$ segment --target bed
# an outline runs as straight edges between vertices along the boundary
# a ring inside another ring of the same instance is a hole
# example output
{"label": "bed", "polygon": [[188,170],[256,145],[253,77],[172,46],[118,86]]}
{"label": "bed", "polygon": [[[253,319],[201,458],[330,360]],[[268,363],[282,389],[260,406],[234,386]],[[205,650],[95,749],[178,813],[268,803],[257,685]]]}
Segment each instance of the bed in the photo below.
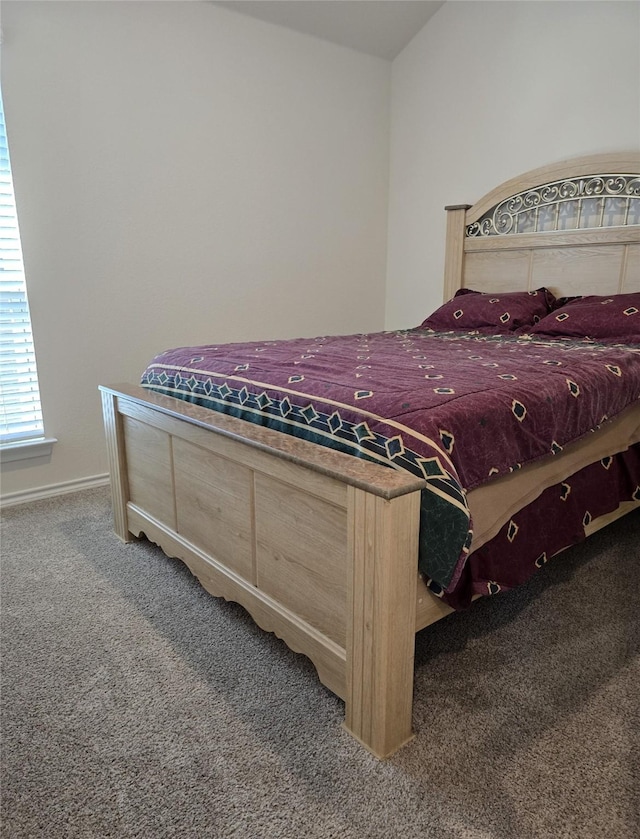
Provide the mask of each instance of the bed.
{"label": "bed", "polygon": [[[294,404],[296,395],[307,397],[304,355],[316,364],[320,350],[330,354],[334,338],[326,336],[297,346],[284,385],[254,380],[251,365],[261,347],[246,344],[235,357],[224,347],[226,368],[215,378],[174,372],[192,368],[163,353],[151,362],[140,385],[101,386],[110,470],[115,533],[125,542],[146,536],[168,555],[183,560],[210,594],[240,603],[259,625],[311,659],[322,682],[345,701],[345,728],[377,757],[387,757],[412,738],[414,634],[478,597],[518,584],[518,577],[495,580],[495,554],[485,558],[482,551],[504,539],[505,551],[519,536],[544,528],[547,542],[535,557],[536,568],[573,543],[640,505],[640,346],[615,338],[571,335],[568,324],[580,324],[579,306],[592,297],[602,306],[610,303],[604,322],[638,323],[634,296],[640,292],[640,153],[587,156],[534,170],[497,187],[475,204],[448,206],[443,311],[454,326],[422,324],[394,334],[393,341],[419,371],[432,400],[457,401],[422,342],[438,340],[449,356],[462,355],[484,375],[502,376],[501,390],[516,426],[523,428],[528,402],[516,393],[518,375],[503,373],[495,356],[510,353],[562,369],[563,393],[545,416],[583,417],[568,441],[553,441],[547,457],[534,447],[520,463],[507,455],[493,468],[484,448],[468,461],[469,479],[461,480],[452,457],[468,434],[437,426],[409,434],[395,414],[375,427],[369,356],[386,352],[389,335],[347,337],[358,381],[349,406],[330,394]],[[548,307],[532,325],[498,337],[492,327],[458,329],[475,304],[506,299]],[[601,483],[600,504],[580,521],[579,532],[562,533],[563,506],[554,527],[544,499],[550,494],[563,503]],[[427,498],[447,509],[441,530],[455,529],[457,541],[442,572],[443,538],[424,527],[442,519],[429,513]],[[281,432],[295,408],[305,439]],[[260,399],[278,418],[257,422],[246,409],[257,412]],[[563,367],[578,358],[591,364],[588,373]],[[261,351],[279,357],[281,342],[266,342]],[[605,379],[618,387],[603,404]],[[200,363],[195,348],[188,348],[193,368]],[[584,421],[584,405],[590,400],[592,417]],[[560,331],[544,332],[548,317]],[[518,525],[523,510],[532,517]],[[216,400],[226,412],[210,409]]]}

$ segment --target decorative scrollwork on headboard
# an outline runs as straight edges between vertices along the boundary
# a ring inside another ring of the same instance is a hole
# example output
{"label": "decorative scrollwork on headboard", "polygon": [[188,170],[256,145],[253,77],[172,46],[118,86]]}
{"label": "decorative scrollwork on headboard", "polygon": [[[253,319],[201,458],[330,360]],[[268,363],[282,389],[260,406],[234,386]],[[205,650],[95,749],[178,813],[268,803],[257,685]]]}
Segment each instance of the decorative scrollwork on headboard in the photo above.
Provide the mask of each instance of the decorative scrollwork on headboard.
{"label": "decorative scrollwork on headboard", "polygon": [[640,177],[636,174],[607,174],[560,180],[524,191],[501,202],[466,228],[466,237],[495,236],[522,233],[539,233],[640,224]]}

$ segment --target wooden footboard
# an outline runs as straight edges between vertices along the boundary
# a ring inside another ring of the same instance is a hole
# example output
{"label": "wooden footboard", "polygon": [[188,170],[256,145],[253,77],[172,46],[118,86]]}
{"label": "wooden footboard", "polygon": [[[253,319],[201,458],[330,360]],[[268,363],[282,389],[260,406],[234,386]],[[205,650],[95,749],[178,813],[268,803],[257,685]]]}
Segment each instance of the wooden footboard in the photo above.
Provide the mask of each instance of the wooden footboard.
{"label": "wooden footboard", "polygon": [[101,388],[110,464],[115,530],[125,542],[143,534],[171,556],[182,559],[209,593],[243,604],[259,626],[283,639],[292,649],[310,657],[323,683],[346,701],[345,727],[379,758],[389,755],[411,738],[414,642],[416,623],[418,535],[420,492],[425,482],[410,475],[344,455],[130,385]]}

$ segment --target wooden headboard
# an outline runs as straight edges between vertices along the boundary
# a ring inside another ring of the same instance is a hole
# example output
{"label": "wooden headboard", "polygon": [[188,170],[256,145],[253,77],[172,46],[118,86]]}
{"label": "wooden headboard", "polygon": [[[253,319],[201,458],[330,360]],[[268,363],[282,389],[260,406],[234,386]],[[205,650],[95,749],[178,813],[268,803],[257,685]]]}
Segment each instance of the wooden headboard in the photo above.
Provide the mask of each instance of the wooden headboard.
{"label": "wooden headboard", "polygon": [[460,287],[490,292],[529,290],[545,285],[557,296],[577,294],[609,294],[640,291],[640,153],[626,153],[594,155],[561,162],[528,172],[497,187],[473,205],[447,206],[447,226],[444,299],[449,300]]}

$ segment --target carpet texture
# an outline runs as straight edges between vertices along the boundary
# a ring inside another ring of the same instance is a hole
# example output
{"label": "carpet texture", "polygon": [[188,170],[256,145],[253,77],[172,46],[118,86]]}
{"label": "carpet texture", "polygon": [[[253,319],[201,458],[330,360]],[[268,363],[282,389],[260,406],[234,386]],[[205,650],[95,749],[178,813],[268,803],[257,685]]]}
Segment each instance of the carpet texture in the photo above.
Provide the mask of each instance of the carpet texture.
{"label": "carpet texture", "polygon": [[640,513],[633,513],[552,562],[522,589],[477,603],[467,612],[451,616],[417,635],[414,722],[417,738],[386,762],[376,761],[341,728],[344,705],[321,685],[310,662],[255,626],[242,608],[208,596],[184,566],[145,541],[123,546],[112,533],[108,492],[93,490],[7,509],[2,516],[2,837],[87,837],[316,839],[636,839],[640,834]]}

